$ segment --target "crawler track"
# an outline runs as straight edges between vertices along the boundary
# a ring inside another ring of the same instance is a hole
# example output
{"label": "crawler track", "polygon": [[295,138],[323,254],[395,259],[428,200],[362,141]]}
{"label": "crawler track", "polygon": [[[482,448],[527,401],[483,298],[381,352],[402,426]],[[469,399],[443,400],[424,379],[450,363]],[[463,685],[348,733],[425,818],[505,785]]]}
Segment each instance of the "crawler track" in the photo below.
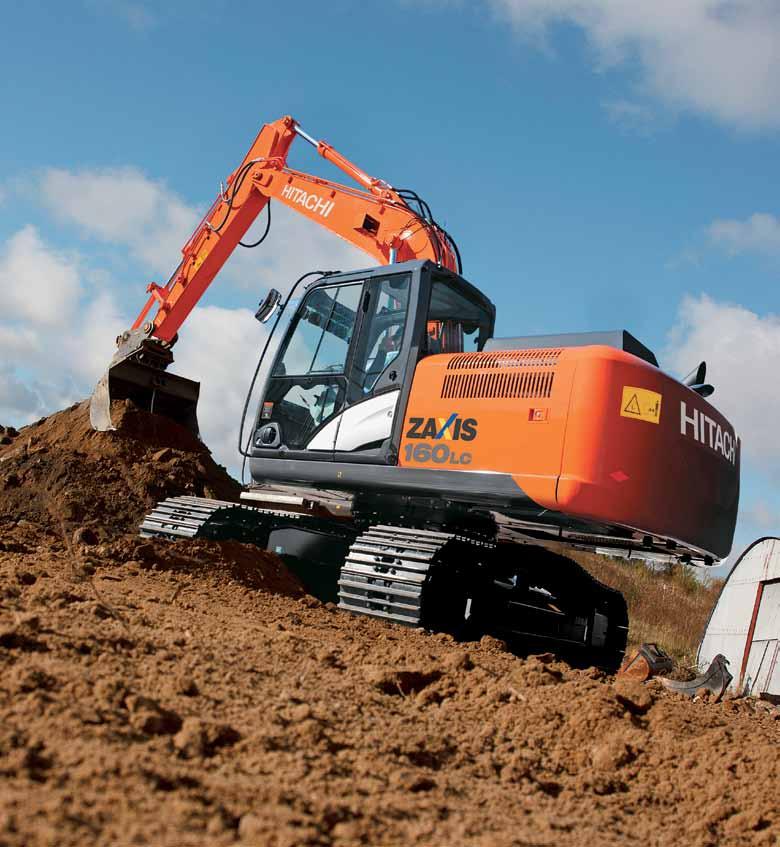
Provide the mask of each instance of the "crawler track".
{"label": "crawler track", "polygon": [[[180,496],[167,498],[159,503],[144,519],[139,528],[142,537],[161,537],[170,539],[203,537],[218,538],[222,535],[217,528],[223,528],[230,534],[236,529],[250,526],[256,530],[260,530],[266,522],[275,517],[295,519],[302,517],[296,513],[268,510],[233,502],[198,497]],[[225,537],[235,537],[232,533]]]}
{"label": "crawler track", "polygon": [[339,578],[339,607],[351,612],[380,618],[411,626],[421,626],[423,613],[423,593],[431,568],[443,560],[446,546],[455,539],[452,534],[404,528],[378,524],[359,536],[351,546]]}

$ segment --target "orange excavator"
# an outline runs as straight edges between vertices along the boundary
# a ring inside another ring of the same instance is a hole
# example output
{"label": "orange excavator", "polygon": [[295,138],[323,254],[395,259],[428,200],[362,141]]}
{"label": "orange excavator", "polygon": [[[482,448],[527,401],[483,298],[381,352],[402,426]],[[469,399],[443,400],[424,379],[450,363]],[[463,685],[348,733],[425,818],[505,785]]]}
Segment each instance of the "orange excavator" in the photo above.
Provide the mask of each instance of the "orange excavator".
{"label": "orange excavator", "polygon": [[[449,631],[464,637],[490,633],[524,645],[551,647],[570,658],[614,669],[620,662],[627,638],[626,602],[618,592],[601,585],[564,554],[566,546],[612,549],[703,565],[728,555],[732,544],[739,494],[739,441],[730,423],[706,399],[712,392],[703,362],[683,383],[663,372],[652,352],[626,331],[494,338],[495,306],[464,277],[455,241],[434,218],[427,203],[415,192],[369,177],[330,146],[311,137],[289,116],[264,127],[185,246],[181,262],[165,287],[152,283],[150,297],[132,327],[117,339],[118,351],[92,397],[91,418],[96,429],[111,429],[111,399],[128,398],[197,430],[198,384],[167,372],[178,330],[236,246],[257,246],[269,234],[271,200],[279,201],[370,254],[381,266],[349,272],[316,271],[299,279],[285,298],[273,288],[256,316],[264,323],[272,322],[246,401],[238,443],[253,478],[238,503],[175,496],[161,503],[144,519],[141,534],[166,538],[235,538],[261,545],[295,561],[321,596],[336,598],[341,609],[393,622]],[[349,187],[288,168],[287,154],[296,136],[310,144],[359,184]],[[253,245],[241,242],[249,227],[266,208],[268,219],[264,235]],[[256,398],[246,439],[242,436],[251,398]]]}

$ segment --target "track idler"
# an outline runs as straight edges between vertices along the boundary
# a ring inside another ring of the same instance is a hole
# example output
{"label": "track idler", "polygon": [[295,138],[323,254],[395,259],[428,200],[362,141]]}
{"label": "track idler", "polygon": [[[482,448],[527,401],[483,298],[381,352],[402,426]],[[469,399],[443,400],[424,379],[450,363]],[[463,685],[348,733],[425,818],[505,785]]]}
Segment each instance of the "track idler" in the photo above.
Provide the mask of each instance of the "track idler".
{"label": "track idler", "polygon": [[166,372],[167,367],[173,362],[173,355],[168,345],[143,335],[137,331],[123,333],[118,340],[118,349],[105,373],[101,378],[93,392],[90,402],[90,423],[96,431],[114,431],[111,414],[111,404],[116,401],[130,400],[141,409],[167,417],[186,427],[197,436],[199,432],[197,411],[200,383]]}

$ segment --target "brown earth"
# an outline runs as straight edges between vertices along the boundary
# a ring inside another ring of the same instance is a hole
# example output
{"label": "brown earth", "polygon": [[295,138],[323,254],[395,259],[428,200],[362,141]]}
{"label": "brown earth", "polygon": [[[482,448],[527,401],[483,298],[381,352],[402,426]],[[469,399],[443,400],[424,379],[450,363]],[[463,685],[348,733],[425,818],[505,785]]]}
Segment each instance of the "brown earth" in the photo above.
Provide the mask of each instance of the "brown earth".
{"label": "brown earth", "polygon": [[240,488],[224,469],[215,464],[208,451],[190,432],[167,419],[148,414],[127,403],[115,403],[111,413],[118,432],[96,433],[90,428],[87,404],[79,404],[25,428],[5,445],[0,444],[0,526],[20,519],[31,522],[49,538],[61,536],[64,526],[84,527],[93,530],[101,540],[109,540],[125,534],[157,501],[171,495],[188,494],[226,499],[237,499]]}
{"label": "brown earth", "polygon": [[92,434],[81,405],[24,430],[0,446],[0,847],[47,845],[349,845],[612,845],[771,845],[779,841],[776,749],[780,736],[779,710],[752,701],[688,702],[655,686],[613,681],[596,671],[576,671],[548,656],[517,659],[493,639],[458,645],[450,638],[349,617],[307,596],[278,559],[244,544],[207,542],[150,543],[133,537],[138,518],[157,498],[185,491],[228,498],[237,485],[184,432],[127,407],[122,433]]}

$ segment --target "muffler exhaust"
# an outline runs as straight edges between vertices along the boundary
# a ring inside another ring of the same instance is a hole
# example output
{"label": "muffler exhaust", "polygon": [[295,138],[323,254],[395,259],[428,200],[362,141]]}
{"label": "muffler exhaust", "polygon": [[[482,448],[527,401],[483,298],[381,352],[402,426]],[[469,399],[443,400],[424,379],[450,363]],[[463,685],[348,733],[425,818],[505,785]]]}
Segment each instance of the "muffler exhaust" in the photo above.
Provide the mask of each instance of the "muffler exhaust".
{"label": "muffler exhaust", "polygon": [[108,431],[115,430],[111,415],[111,406],[114,401],[129,400],[143,410],[170,418],[188,429],[195,435],[199,435],[197,412],[200,383],[165,371],[173,361],[171,345],[150,338],[139,330],[125,332],[118,339],[118,349],[105,373],[97,383],[90,400],[90,423],[96,431]]}

